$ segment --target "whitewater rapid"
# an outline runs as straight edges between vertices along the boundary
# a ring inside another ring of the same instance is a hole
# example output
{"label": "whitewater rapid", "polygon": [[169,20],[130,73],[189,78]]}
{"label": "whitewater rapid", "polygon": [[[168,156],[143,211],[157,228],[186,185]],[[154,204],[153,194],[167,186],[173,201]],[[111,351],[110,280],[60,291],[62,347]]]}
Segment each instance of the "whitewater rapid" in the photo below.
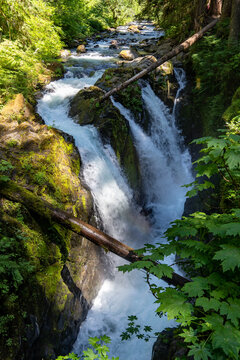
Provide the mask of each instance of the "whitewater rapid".
{"label": "whitewater rapid", "polygon": [[[150,130],[148,134],[136,123],[132,114],[120,104],[112,101],[129,122],[139,159],[143,186],[143,196],[145,203],[145,207],[151,215],[147,218],[140,214],[138,206],[134,202],[133,193],[119,165],[115,154],[110,145],[103,145],[97,130],[92,126],[81,126],[77,124],[68,116],[70,99],[81,89],[93,85],[102,75],[105,69],[114,65],[116,57],[116,51],[109,52],[108,47],[110,39],[97,42],[100,47],[96,50],[93,43],[89,44],[88,52],[80,56],[73,52],[66,65],[66,73],[64,78],[48,85],[43,97],[39,100],[38,111],[47,125],[53,126],[73,136],[80,153],[83,165],[83,178],[90,189],[105,232],[135,248],[142,247],[145,243],[162,241],[162,236],[171,221],[182,216],[185,199],[185,189],[181,186],[192,181],[191,170],[191,160],[187,150],[183,149],[181,137],[175,123],[175,112],[177,101],[172,114],[154,93],[148,84],[142,87],[142,97],[150,119]],[[169,322],[165,317],[160,319],[153,313],[156,308],[154,300],[144,280],[144,274],[139,271],[135,271],[124,275],[116,270],[116,266],[121,265],[125,262],[113,255],[108,255],[113,265],[112,278],[105,281],[89,312],[86,320],[81,326],[78,337],[72,350],[79,355],[87,345],[89,337],[94,336],[108,335],[112,338],[111,349],[111,355],[119,356],[120,360],[143,360],[150,359],[152,346],[155,339],[146,342],[136,339],[121,343],[120,335],[127,325],[127,316],[132,315],[137,315],[139,324],[152,326],[154,331],[160,331],[166,327],[174,326],[174,322]],[[183,71],[180,69],[175,71],[180,86],[177,98],[185,80]],[[144,33],[140,35],[138,40],[147,36],[158,36],[152,27],[147,27]],[[126,28],[121,27],[118,37],[126,36]],[[167,262],[172,263],[174,259],[168,258]],[[90,76],[91,71],[95,71],[94,75]],[[163,281],[157,282],[163,286]]]}

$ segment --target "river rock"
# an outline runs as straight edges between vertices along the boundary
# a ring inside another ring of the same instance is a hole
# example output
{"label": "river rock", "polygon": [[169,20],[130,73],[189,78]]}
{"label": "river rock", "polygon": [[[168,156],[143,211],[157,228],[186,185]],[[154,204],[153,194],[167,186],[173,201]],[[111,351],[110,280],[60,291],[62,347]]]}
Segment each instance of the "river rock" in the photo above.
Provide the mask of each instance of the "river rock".
{"label": "river rock", "polygon": [[119,53],[119,57],[124,59],[125,60],[129,61],[133,60],[138,56],[134,50],[123,50]]}
{"label": "river rock", "polygon": [[61,59],[65,60],[71,55],[71,51],[67,49],[63,49],[63,51],[62,49],[60,53]]}
{"label": "river rock", "polygon": [[82,125],[92,124],[97,127],[101,135],[103,142],[111,145],[114,150],[120,165],[122,166],[128,179],[130,184],[135,191],[136,197],[140,188],[140,182],[139,161],[133,142],[128,122],[127,121],[112,104],[111,100],[107,100],[101,104],[98,101],[99,97],[104,94],[103,90],[96,86],[92,86],[90,87],[79,91],[77,95],[73,99],[70,104],[70,110],[69,115],[76,118],[74,119]]}
{"label": "river rock", "polygon": [[109,48],[110,49],[118,49],[119,48],[118,41],[116,40],[112,40],[110,45]]}
{"label": "river rock", "polygon": [[134,33],[140,33],[140,31],[138,25],[133,25],[135,24],[131,25],[128,27],[128,31]]}
{"label": "river rock", "polygon": [[[0,358],[11,360],[26,358],[30,360],[41,360],[45,358],[54,358],[58,355],[69,353],[77,335],[81,323],[84,319],[103,280],[105,264],[104,256],[101,250],[87,240],[55,224],[42,219],[20,203],[14,203],[0,197],[0,214],[1,234],[15,238],[16,234],[22,234],[18,241],[18,245],[21,250],[21,257],[33,265],[33,271],[21,286],[17,302],[11,303],[7,301],[1,304],[3,312],[15,315],[14,326],[10,325],[12,343],[11,350],[6,345],[6,337],[2,336],[0,342]],[[90,192],[84,187],[79,178],[79,173],[81,165],[79,154],[71,138],[58,131],[39,122],[33,108],[24,98],[22,94],[18,95],[2,109],[0,119],[0,161],[5,160],[12,164],[14,170],[7,172],[10,178],[46,200],[54,206],[59,207],[89,223],[93,222],[93,204]]]}
{"label": "river rock", "polygon": [[76,50],[77,53],[85,53],[86,51],[85,45],[84,44],[80,44],[80,46],[79,44]]}

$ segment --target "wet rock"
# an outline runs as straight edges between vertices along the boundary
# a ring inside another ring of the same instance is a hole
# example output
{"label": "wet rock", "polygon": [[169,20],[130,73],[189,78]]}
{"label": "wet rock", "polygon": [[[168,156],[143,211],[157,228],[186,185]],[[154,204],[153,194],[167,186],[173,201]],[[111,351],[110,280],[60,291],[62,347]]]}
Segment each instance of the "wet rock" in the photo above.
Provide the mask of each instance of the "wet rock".
{"label": "wet rock", "polygon": [[124,59],[125,60],[129,61],[134,60],[137,56],[138,58],[138,54],[133,50],[132,49],[128,50],[123,50],[119,53],[119,57]]}
{"label": "wet rock", "polygon": [[137,25],[133,25],[135,24],[131,25],[128,27],[128,31],[134,33],[140,33],[139,26]]}
{"label": "wet rock", "polygon": [[83,44],[80,45],[79,44],[76,50],[77,53],[85,53],[86,51],[85,45]]}
{"label": "wet rock", "polygon": [[121,63],[121,66],[124,67],[135,69],[139,72],[144,69],[148,67],[157,61],[157,60],[155,57],[151,55],[149,55],[142,57],[138,57],[133,60],[134,61],[129,62]]}
{"label": "wet rock", "polygon": [[60,53],[61,59],[65,60],[71,55],[71,51],[66,49],[63,49],[63,51],[62,49]]}
{"label": "wet rock", "polygon": [[118,41],[116,40],[112,40],[110,45],[109,48],[110,49],[118,49],[119,48],[118,43]]}

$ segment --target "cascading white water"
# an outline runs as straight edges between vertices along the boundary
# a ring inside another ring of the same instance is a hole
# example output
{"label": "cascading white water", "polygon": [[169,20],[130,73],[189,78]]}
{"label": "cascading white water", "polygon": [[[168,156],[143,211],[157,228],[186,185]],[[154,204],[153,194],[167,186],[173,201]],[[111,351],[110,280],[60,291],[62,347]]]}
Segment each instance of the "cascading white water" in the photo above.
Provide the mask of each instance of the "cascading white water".
{"label": "cascading white water", "polygon": [[[100,41],[98,51],[90,44],[89,53],[82,56],[72,55],[67,65],[67,72],[64,79],[52,83],[47,87],[47,91],[38,104],[38,111],[46,123],[60,129],[73,136],[80,152],[83,164],[83,176],[91,191],[105,230],[109,234],[135,248],[141,247],[144,243],[158,241],[172,220],[181,217],[185,199],[185,190],[180,186],[191,181],[190,162],[188,151],[182,152],[179,146],[179,134],[175,126],[174,120],[165,106],[155,95],[149,85],[143,88],[142,95],[151,123],[150,135],[145,134],[140,126],[136,124],[130,112],[120,104],[114,103],[129,122],[139,156],[144,188],[145,207],[151,210],[151,221],[140,215],[133,200],[132,192],[119,166],[114,152],[110,146],[103,146],[96,129],[91,126],[81,126],[75,123],[68,115],[69,99],[75,95],[82,87],[93,85],[103,72],[111,60],[107,52],[107,42]],[[81,326],[78,338],[72,350],[79,354],[87,344],[88,337],[106,334],[112,337],[111,354],[120,357],[120,360],[143,360],[150,359],[153,340],[148,343],[134,339],[129,342],[120,342],[120,333],[126,328],[128,315],[137,315],[141,324],[146,325],[151,325],[155,331],[161,331],[164,327],[175,325],[164,318],[160,319],[154,315],[155,306],[148,288],[143,279],[143,273],[136,271],[125,275],[114,270],[114,279],[105,281],[88,315],[87,319]],[[120,265],[124,262],[114,255],[109,255],[114,266]],[[97,71],[91,78],[89,68]]]}

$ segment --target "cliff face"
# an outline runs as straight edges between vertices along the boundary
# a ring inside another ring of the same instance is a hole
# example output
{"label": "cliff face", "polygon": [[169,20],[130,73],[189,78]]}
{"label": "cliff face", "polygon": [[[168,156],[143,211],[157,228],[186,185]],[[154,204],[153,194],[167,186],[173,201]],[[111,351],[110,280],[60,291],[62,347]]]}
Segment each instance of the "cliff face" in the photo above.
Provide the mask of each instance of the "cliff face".
{"label": "cliff face", "polygon": [[[8,359],[44,359],[53,358],[58,354],[68,353],[77,335],[80,323],[84,320],[91,303],[97,292],[103,279],[104,267],[104,256],[101,250],[83,238],[72,233],[53,223],[49,223],[30,212],[22,205],[1,198],[0,219],[0,234],[4,249],[9,242],[14,249],[11,261],[15,266],[21,278],[15,279],[17,273],[7,279],[8,290],[2,292],[1,299],[3,306],[1,310],[1,323],[0,330],[3,336],[0,344],[1,358]],[[31,107],[20,93],[14,100],[2,109],[0,119],[0,175],[14,180],[54,205],[63,209],[87,222],[93,222],[93,205],[91,196],[88,190],[83,187],[79,178],[81,163],[78,152],[70,137],[44,125],[39,120]],[[4,252],[0,256],[0,265],[3,266]]]}

